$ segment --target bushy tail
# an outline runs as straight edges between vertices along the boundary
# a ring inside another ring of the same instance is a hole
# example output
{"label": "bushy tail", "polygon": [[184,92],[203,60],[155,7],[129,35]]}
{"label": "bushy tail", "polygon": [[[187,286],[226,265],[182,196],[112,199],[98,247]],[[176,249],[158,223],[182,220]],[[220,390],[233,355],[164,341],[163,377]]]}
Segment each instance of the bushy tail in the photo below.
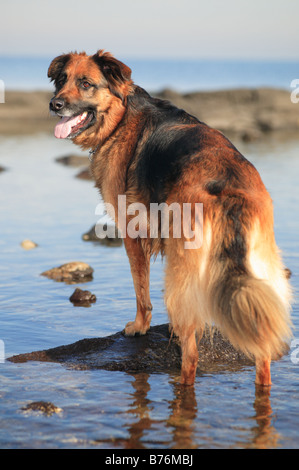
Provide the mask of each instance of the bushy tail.
{"label": "bushy tail", "polygon": [[212,298],[214,317],[219,327],[223,333],[236,348],[242,351],[251,358],[259,359],[267,357],[274,359],[282,356],[287,348],[286,343],[291,335],[290,320],[287,308],[271,286],[265,281],[246,274],[224,273],[212,289]]}
{"label": "bushy tail", "polygon": [[290,304],[290,289],[275,241],[273,229],[272,203],[266,189],[262,200],[249,199],[247,192],[228,197],[222,203],[221,210],[215,211],[214,224],[214,237],[210,254],[210,270],[211,280],[210,299],[214,320],[233,345],[254,359],[275,358],[280,357],[286,350],[286,343],[291,338]]}

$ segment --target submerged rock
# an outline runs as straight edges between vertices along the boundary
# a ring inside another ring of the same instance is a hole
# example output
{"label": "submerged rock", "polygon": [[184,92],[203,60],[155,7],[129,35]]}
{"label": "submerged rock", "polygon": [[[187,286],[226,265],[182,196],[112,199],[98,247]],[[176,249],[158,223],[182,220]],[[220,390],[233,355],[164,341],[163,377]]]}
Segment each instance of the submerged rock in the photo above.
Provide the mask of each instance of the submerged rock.
{"label": "submerged rock", "polygon": [[41,275],[57,281],[61,281],[69,283],[86,282],[93,280],[93,269],[87,263],[81,262],[70,262],[41,273]]}
{"label": "submerged rock", "polygon": [[72,295],[70,296],[69,300],[76,306],[90,306],[90,303],[92,303],[96,302],[96,296],[89,291],[87,290],[81,290],[80,288],[76,288]]}
{"label": "submerged rock", "polygon": [[91,181],[93,180],[93,176],[92,175],[89,167],[87,167],[83,169],[76,175],[76,178],[84,180]]}
{"label": "submerged rock", "polygon": [[[72,344],[51,349],[13,356],[7,359],[15,363],[20,363],[30,361],[56,362],[77,370],[98,369],[124,371],[133,373],[144,372],[175,372],[179,373],[181,365],[181,350],[178,338],[170,334],[168,324],[151,327],[146,335],[133,337],[125,336],[124,331],[102,338],[83,339]],[[223,338],[219,332],[206,329],[198,346],[199,350],[199,363],[198,372],[214,372],[226,370],[237,370],[247,365],[254,365],[243,354],[235,350],[229,342]]]}
{"label": "submerged rock", "polygon": [[40,412],[48,416],[50,416],[56,413],[58,413],[63,412],[61,408],[57,407],[50,402],[40,401],[36,401],[38,402],[34,402],[30,403],[24,407],[21,407],[22,411],[35,411]]}
{"label": "submerged rock", "polygon": [[89,161],[88,157],[79,155],[70,154],[60,157],[56,158],[56,162],[60,163],[66,166],[77,167],[79,167],[88,165]]}
{"label": "submerged rock", "polygon": [[[82,235],[82,239],[85,241],[90,241],[97,242],[103,245],[110,246],[121,246],[123,242],[122,238],[118,236],[117,230],[115,228],[115,235],[113,236],[106,234],[105,238],[99,238],[96,233],[96,225],[99,229],[99,224],[97,224],[92,227],[89,231]],[[101,225],[101,226],[104,230],[106,233],[107,225]]]}

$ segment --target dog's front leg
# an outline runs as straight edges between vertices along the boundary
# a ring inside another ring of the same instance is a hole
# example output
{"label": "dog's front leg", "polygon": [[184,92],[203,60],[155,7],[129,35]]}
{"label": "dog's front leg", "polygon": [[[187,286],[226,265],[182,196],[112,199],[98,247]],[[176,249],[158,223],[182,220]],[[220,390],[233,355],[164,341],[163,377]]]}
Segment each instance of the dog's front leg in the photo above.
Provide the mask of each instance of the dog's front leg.
{"label": "dog's front leg", "polygon": [[147,332],[150,327],[151,318],[152,316],[151,312],[152,308],[149,291],[150,263],[150,253],[145,253],[140,240],[128,237],[123,240],[130,263],[131,271],[133,279],[136,296],[137,310],[136,317],[134,321],[127,324],[125,328],[125,334],[132,336],[137,333],[143,335]]}

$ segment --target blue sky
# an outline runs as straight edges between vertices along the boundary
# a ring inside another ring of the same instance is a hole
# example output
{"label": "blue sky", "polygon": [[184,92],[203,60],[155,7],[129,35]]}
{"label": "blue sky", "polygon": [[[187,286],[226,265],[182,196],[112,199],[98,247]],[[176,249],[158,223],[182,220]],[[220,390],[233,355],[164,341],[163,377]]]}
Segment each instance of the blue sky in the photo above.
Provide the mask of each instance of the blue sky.
{"label": "blue sky", "polygon": [[85,50],[90,54],[101,48],[111,52],[118,57],[155,58],[213,58],[287,60],[298,59],[299,21],[299,0],[149,0],[53,0],[49,1],[37,0],[9,0],[1,9],[0,55],[49,56],[72,50]]}

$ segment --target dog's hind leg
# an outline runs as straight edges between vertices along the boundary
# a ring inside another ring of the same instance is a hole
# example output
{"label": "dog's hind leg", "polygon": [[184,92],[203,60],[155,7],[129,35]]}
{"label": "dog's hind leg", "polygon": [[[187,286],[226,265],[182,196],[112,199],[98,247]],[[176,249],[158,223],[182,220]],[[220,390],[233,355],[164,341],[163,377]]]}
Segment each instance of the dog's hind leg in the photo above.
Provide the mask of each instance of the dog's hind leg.
{"label": "dog's hind leg", "polygon": [[270,368],[271,360],[272,359],[269,358],[262,360],[257,360],[256,363],[256,379],[255,381],[256,385],[267,386],[271,386],[271,377]]}
{"label": "dog's hind leg", "polygon": [[192,385],[194,384],[197,366],[199,356],[196,342],[195,329],[191,327],[185,331],[179,332],[179,336],[181,344],[182,357],[181,372],[181,385]]}
{"label": "dog's hind leg", "polygon": [[190,385],[194,384],[199,355],[196,341],[201,339],[205,323],[201,313],[202,308],[200,300],[199,283],[198,253],[192,253],[189,249],[181,255],[176,248],[179,242],[170,241],[167,256],[167,265],[165,273],[165,302],[172,327],[175,334],[179,337],[181,348],[182,357],[181,370],[181,384],[186,385]]}
{"label": "dog's hind leg", "polygon": [[145,252],[140,240],[127,237],[124,241],[125,246],[129,260],[133,279],[136,296],[137,310],[136,317],[134,321],[127,323],[125,330],[125,334],[129,336],[133,336],[136,334],[144,335],[149,330],[152,315],[151,313],[152,307],[150,299],[149,287],[150,265],[150,252]]}

